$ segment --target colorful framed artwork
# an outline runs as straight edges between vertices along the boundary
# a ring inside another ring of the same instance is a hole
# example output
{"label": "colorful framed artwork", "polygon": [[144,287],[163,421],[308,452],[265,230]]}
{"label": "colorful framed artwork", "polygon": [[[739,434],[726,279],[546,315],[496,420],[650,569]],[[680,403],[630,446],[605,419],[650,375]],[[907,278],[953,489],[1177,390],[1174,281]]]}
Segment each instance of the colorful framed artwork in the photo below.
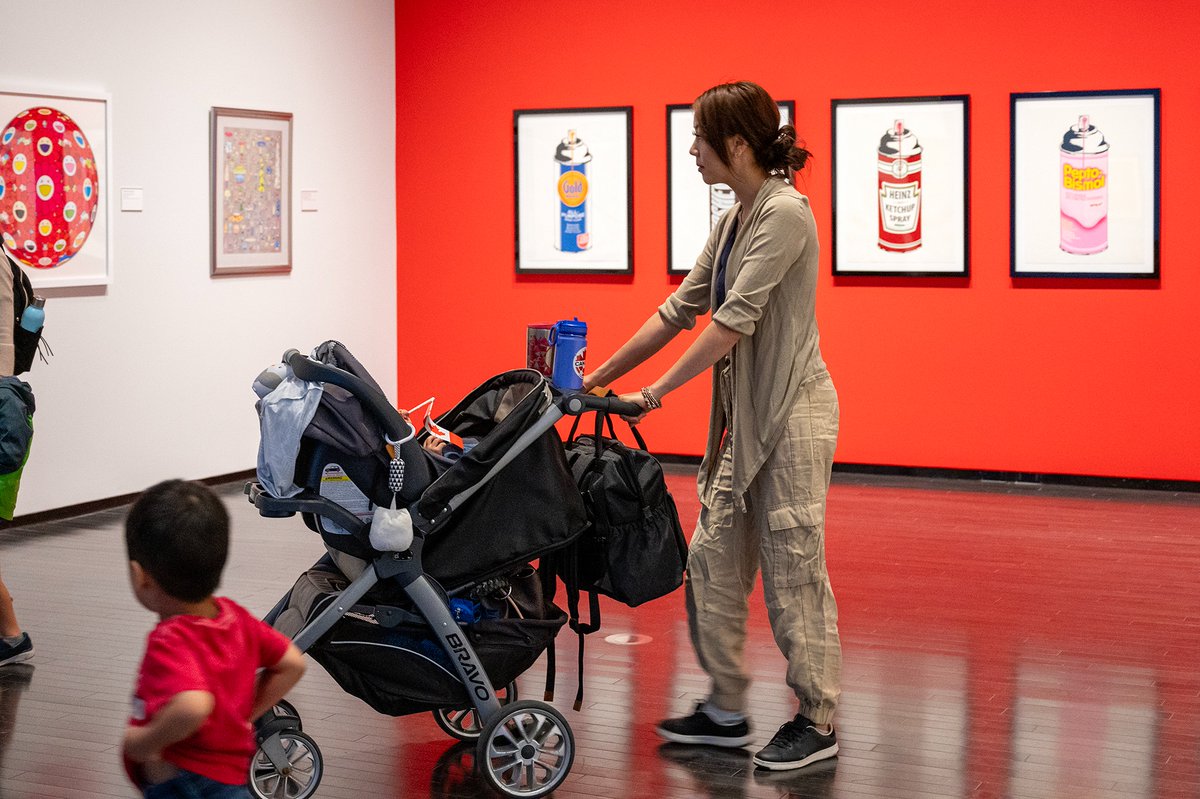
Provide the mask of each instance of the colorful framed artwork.
{"label": "colorful framed artwork", "polygon": [[291,273],[291,190],[292,114],[220,107],[211,109],[211,276],[223,276]]}
{"label": "colorful framed artwork", "polygon": [[517,274],[627,274],[632,272],[632,107],[514,110],[515,234],[516,270]]}
{"label": "colorful framed artwork", "polygon": [[[668,233],[668,273],[682,275],[690,271],[705,245],[711,231],[722,213],[736,202],[732,190],[725,184],[706,185],[696,173],[694,158],[689,153],[695,135],[691,103],[667,105]],[[795,116],[793,101],[779,101],[781,124],[791,124]]]}
{"label": "colorful framed artwork", "polygon": [[107,94],[0,90],[0,234],[5,249],[25,267],[34,289],[104,285],[112,281],[111,180],[111,101]]}
{"label": "colorful framed artwork", "polygon": [[929,277],[964,277],[969,275],[969,163],[968,159],[969,99],[967,95],[832,100],[832,200],[833,222],[832,259],[834,276],[857,275]]}
{"label": "colorful framed artwork", "polygon": [[1160,89],[1137,90],[1012,93],[1011,103],[1010,273],[1012,277],[1159,278],[1160,154]]}

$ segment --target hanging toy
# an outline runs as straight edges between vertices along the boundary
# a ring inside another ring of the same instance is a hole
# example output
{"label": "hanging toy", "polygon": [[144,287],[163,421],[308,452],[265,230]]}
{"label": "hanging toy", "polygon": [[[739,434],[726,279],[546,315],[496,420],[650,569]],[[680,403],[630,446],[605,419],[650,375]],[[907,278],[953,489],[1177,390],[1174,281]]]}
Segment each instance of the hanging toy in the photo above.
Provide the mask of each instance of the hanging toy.
{"label": "hanging toy", "polygon": [[388,484],[392,494],[391,508],[375,507],[369,534],[369,540],[372,547],[379,551],[402,552],[410,548],[413,538],[413,529],[411,517],[407,509],[396,509],[397,501],[404,484],[405,463],[400,456],[400,445],[413,437],[411,433],[409,437],[399,442],[388,441],[393,453],[388,470]]}

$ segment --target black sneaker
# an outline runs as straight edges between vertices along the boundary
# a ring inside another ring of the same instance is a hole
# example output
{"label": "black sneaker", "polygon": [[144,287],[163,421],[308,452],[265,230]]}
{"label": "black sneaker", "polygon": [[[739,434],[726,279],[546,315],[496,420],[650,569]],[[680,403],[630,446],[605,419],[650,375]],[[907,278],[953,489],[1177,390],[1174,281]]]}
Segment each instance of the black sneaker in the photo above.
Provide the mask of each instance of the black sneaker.
{"label": "black sneaker", "polygon": [[826,735],[818,732],[812,721],[801,715],[797,715],[794,720],[784,723],[767,746],[754,755],[753,760],[756,766],[771,770],[782,770],[797,769],[818,761],[833,757],[839,752],[835,731]]}
{"label": "black sneaker", "polygon": [[690,716],[665,720],[657,726],[656,731],[662,737],[671,742],[686,744],[697,744],[733,748],[745,746],[752,740],[749,723],[745,720],[731,725],[717,724],[703,709],[703,703],[698,703],[695,712]]}
{"label": "black sneaker", "polygon": [[12,645],[0,639],[0,666],[27,661],[33,657],[34,652],[30,636],[26,633],[22,633],[19,641],[16,645]]}

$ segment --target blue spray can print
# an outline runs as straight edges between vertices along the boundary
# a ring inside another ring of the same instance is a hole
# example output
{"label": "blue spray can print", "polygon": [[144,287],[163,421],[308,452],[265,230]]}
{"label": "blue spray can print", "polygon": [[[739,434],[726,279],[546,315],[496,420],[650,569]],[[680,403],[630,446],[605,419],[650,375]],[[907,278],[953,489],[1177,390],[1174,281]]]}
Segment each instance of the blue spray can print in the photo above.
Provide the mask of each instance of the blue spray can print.
{"label": "blue spray can print", "polygon": [[591,247],[588,213],[589,200],[588,165],[593,158],[587,147],[574,130],[570,130],[567,136],[557,145],[555,153],[558,203],[555,240],[555,248],[563,252],[583,252]]}

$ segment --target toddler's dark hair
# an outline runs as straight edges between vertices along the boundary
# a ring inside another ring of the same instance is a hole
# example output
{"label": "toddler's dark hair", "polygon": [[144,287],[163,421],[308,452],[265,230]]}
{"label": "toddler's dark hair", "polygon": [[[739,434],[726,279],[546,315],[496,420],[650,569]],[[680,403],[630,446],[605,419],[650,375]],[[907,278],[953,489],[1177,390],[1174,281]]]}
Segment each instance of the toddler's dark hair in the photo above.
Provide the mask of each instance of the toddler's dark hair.
{"label": "toddler's dark hair", "polygon": [[215,591],[228,556],[229,536],[229,516],[222,502],[211,490],[201,484],[175,479],[159,483],[144,491],[128,514],[125,526],[125,537],[129,559],[138,563],[170,596],[181,601],[196,602],[205,599]]}

